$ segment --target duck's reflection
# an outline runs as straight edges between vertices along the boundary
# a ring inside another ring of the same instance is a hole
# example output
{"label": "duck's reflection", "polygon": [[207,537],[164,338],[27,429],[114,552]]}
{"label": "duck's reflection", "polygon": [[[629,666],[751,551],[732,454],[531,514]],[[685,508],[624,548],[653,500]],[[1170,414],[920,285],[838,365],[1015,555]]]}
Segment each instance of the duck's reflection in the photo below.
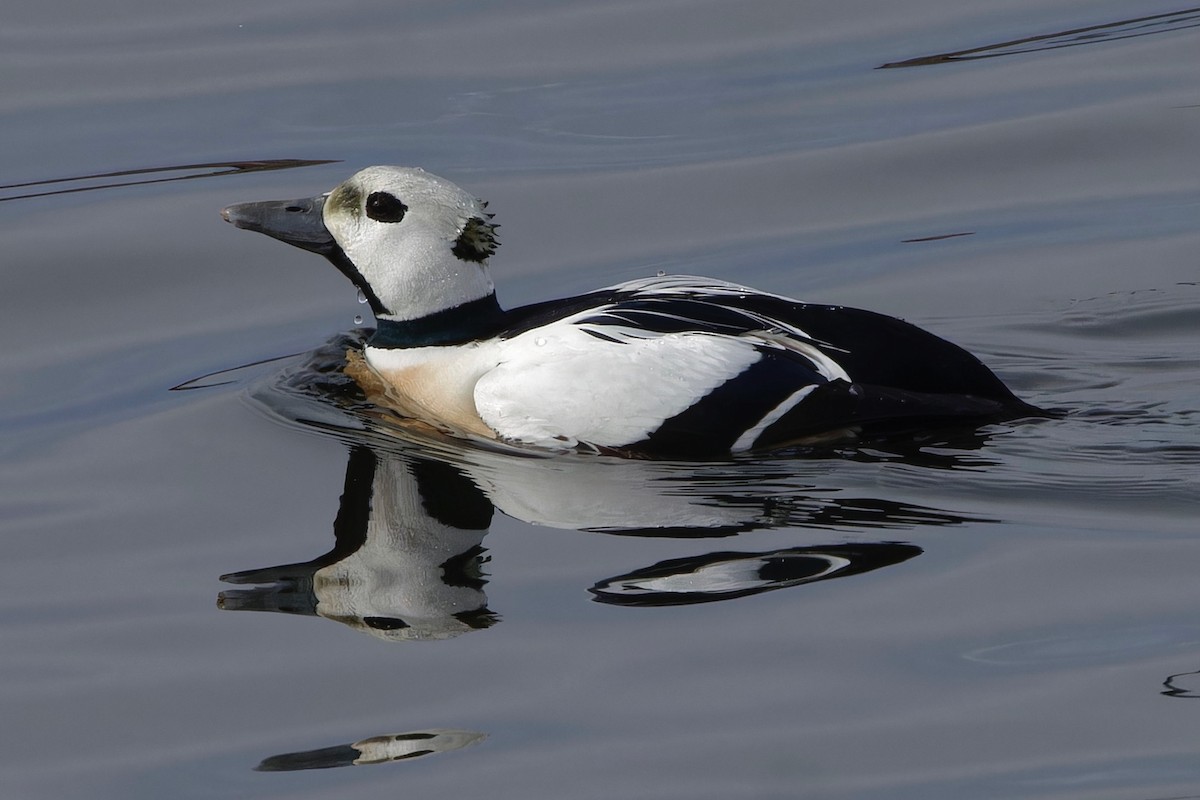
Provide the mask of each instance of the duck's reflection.
{"label": "duck's reflection", "polygon": [[486,734],[472,731],[440,729],[374,736],[352,743],[299,752],[282,754],[266,758],[256,767],[256,771],[290,771],[379,764],[414,759],[457,750],[476,743],[486,738]]}
{"label": "duck's reflection", "polygon": [[254,588],[221,592],[217,603],[226,610],[252,610],[319,615],[388,640],[444,639],[492,625],[496,618],[487,608],[483,571],[487,552],[480,546],[492,519],[493,507],[469,479],[452,465],[426,459],[392,457],[381,459],[369,447],[358,446],[351,449],[339,511],[334,524],[335,547],[312,561],[228,574],[220,579],[233,584],[260,584]]}
{"label": "duck's reflection", "polygon": [[[885,501],[837,500],[783,494],[782,486],[771,487],[764,472],[743,485],[714,467],[693,469],[689,477],[651,462],[619,462],[620,470],[601,460],[565,468],[556,461],[487,454],[471,465],[452,464],[396,447],[385,449],[359,444],[351,447],[331,551],[309,561],[223,575],[225,582],[255,586],[221,592],[218,603],[225,610],[251,610],[318,615],[389,640],[440,640],[492,625],[498,618],[487,608],[484,568],[488,558],[482,543],[496,508],[525,521],[572,529],[687,538],[727,536],[748,530],[814,524],[830,529],[840,524],[866,525],[951,524],[964,520],[957,515]],[[770,590],[858,574],[912,558],[921,550],[901,543],[864,543],[798,547],[769,552],[701,552],[598,581],[590,590],[597,601],[621,605],[672,605],[737,598]]]}
{"label": "duck's reflection", "polygon": [[[488,609],[483,568],[489,559],[482,544],[496,510],[534,525],[615,534],[694,539],[732,536],[753,530],[799,528],[854,532],[958,524],[975,518],[822,486],[830,463],[783,458],[687,464],[599,457],[549,458],[472,446],[432,434],[401,428],[362,400],[342,369],[355,338],[343,336],[260,388],[254,397],[287,422],[325,431],[350,443],[345,485],[334,527],[334,547],[311,561],[226,574],[221,580],[247,587],[221,592],[218,605],[227,610],[254,610],[319,615],[387,640],[438,640],[489,627],[499,618]],[[590,590],[595,600],[616,605],[664,606],[723,600],[859,574],[910,559],[922,551],[911,544],[883,541],[796,546],[763,553],[707,548],[597,581]],[[936,445],[938,467],[964,453]],[[885,451],[880,458],[901,458]]]}

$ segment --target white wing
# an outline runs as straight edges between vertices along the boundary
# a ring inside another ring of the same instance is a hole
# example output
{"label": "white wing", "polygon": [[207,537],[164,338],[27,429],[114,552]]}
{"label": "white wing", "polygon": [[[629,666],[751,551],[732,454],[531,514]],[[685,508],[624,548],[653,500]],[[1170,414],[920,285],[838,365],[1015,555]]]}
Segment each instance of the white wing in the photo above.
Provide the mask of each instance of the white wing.
{"label": "white wing", "polygon": [[639,442],[663,423],[762,358],[752,342],[703,333],[685,333],[618,335],[619,341],[600,339],[565,320],[521,335],[504,343],[499,365],[482,376],[475,387],[474,397],[479,416],[505,439],[542,447],[563,448],[582,443],[615,447]]}

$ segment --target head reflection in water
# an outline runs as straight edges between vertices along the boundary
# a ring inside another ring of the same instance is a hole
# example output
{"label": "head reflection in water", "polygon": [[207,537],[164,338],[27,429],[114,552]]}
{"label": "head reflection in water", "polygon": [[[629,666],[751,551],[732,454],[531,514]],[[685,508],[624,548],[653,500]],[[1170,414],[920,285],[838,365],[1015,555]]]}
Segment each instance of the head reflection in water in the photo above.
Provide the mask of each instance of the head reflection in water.
{"label": "head reflection in water", "polygon": [[264,585],[244,590],[230,590],[220,594],[219,603],[223,609],[275,611],[323,616],[384,639],[401,640],[445,639],[492,625],[497,619],[487,608],[482,567],[487,558],[480,544],[490,525],[493,508],[469,479],[450,465],[426,459],[378,459],[371,449],[359,446],[351,450],[341,505],[335,524],[335,546],[329,553],[308,562],[223,575],[227,583]]}

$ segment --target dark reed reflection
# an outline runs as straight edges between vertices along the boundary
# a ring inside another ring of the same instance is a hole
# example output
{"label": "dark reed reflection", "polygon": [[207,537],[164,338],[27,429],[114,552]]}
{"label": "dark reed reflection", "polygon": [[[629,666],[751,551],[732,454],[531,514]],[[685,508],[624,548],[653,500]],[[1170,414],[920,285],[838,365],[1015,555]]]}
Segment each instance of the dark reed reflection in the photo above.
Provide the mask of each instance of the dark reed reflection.
{"label": "dark reed reflection", "polygon": [[1164,680],[1162,694],[1168,697],[1184,699],[1200,699],[1200,670],[1171,674]]}
{"label": "dark reed reflection", "polygon": [[956,51],[928,55],[880,65],[879,69],[921,66],[989,58],[1107,42],[1181,30],[1200,26],[1200,6],[1172,12],[1145,16],[1032,36]]}
{"label": "dark reed reflection", "polygon": [[272,756],[263,760],[255,769],[264,772],[292,771],[378,764],[407,761],[456,750],[475,744],[487,737],[484,733],[463,730],[431,729],[431,730],[373,736],[352,743]]}
{"label": "dark reed reflection", "polygon": [[[269,159],[237,162],[217,162],[134,169],[93,174],[81,176],[48,179],[0,185],[0,191],[39,189],[36,191],[23,191],[13,195],[0,197],[0,202],[131,186],[163,183],[287,169],[333,163],[338,160]],[[48,186],[60,187],[51,189],[41,189]]]}

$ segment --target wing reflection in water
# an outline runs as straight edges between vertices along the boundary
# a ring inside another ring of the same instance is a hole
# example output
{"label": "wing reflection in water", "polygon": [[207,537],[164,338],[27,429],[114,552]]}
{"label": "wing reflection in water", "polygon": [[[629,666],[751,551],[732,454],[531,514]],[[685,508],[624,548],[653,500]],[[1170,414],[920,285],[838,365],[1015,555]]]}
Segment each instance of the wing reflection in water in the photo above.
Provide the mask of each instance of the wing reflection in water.
{"label": "wing reflection in water", "polygon": [[332,746],[308,751],[282,754],[266,758],[256,767],[256,771],[273,772],[370,765],[414,759],[460,749],[477,743],[487,736],[483,733],[461,730],[433,729],[433,730],[375,736],[349,744]]}
{"label": "wing reflection in water", "polygon": [[[778,528],[817,528],[827,530],[899,529],[922,525],[953,525],[972,517],[878,498],[841,496],[837,489],[818,488],[830,463],[794,458],[754,459],[709,463],[676,463],[593,456],[547,458],[521,451],[475,446],[426,431],[412,430],[365,402],[341,369],[356,338],[343,336],[256,390],[253,399],[284,422],[337,435],[350,446],[343,496],[334,525],[335,544],[328,553],[310,561],[228,574],[222,580],[248,587],[221,592],[218,603],[226,610],[254,610],[319,615],[387,640],[438,640],[489,627],[499,618],[488,609],[483,568],[488,559],[482,543],[495,510],[529,523],[566,529],[687,539],[733,536],[747,531]],[[598,582],[591,590],[598,601],[620,605],[670,605],[727,599],[869,571],[915,557],[921,549],[908,544],[881,542],[799,547],[765,553],[699,552]]]}
{"label": "wing reflection in water", "polygon": [[920,554],[923,550],[913,545],[893,543],[867,543],[855,545],[834,545],[786,549],[762,553],[719,552],[696,557],[673,559],[598,583],[591,590],[596,601],[609,604],[650,607],[691,604],[736,598],[776,589],[861,573],[902,562]]}

